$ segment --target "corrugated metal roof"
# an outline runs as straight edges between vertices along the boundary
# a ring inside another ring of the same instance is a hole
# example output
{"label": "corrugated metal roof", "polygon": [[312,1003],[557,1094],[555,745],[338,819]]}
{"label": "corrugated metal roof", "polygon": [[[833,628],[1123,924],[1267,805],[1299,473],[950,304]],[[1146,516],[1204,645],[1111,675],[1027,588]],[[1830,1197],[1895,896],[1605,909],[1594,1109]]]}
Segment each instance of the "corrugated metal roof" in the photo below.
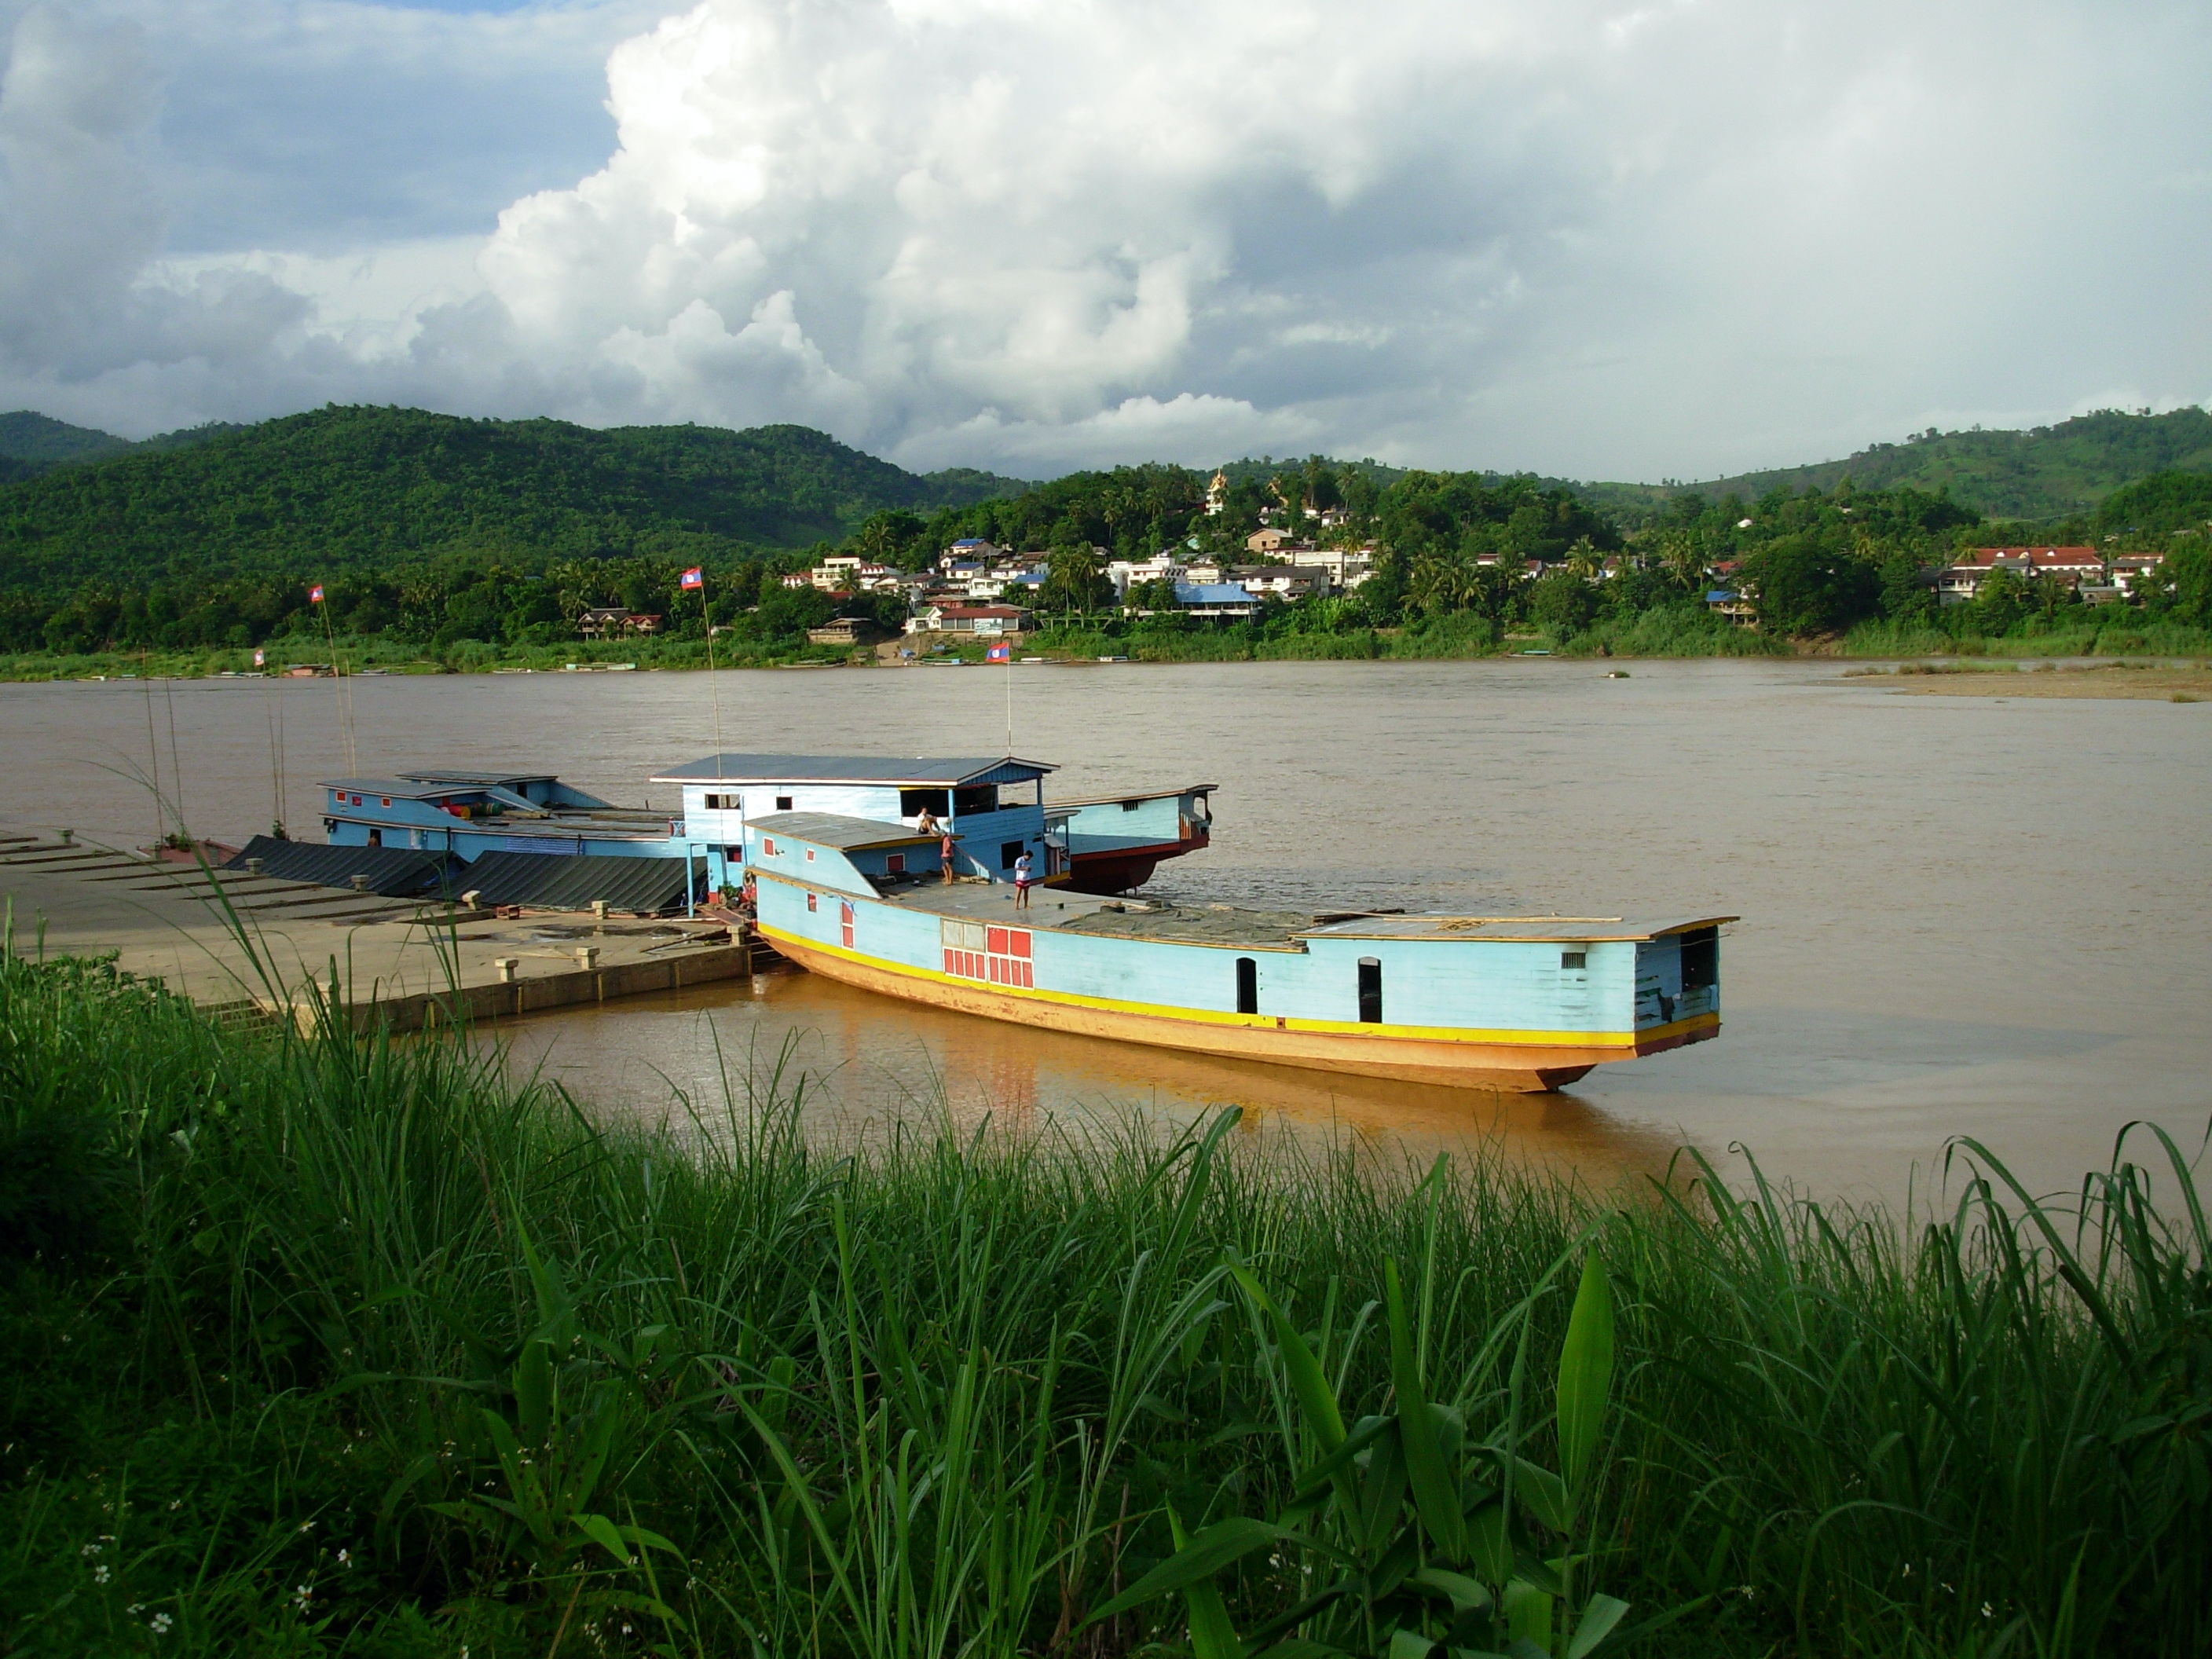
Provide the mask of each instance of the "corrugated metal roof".
{"label": "corrugated metal roof", "polygon": [[483,854],[453,878],[456,889],[479,892],[479,903],[582,911],[602,899],[611,911],[655,915],[684,907],[691,878],[704,879],[704,858],[544,854],[497,851]]}
{"label": "corrugated metal roof", "polygon": [[1370,915],[1301,932],[1299,937],[1406,939],[1474,939],[1497,941],[1583,943],[1630,940],[1643,941],[1733,922],[1740,919],[1733,915],[1656,919],[1547,916],[1496,917],[1435,915]]}
{"label": "corrugated metal roof", "polygon": [[903,823],[870,820],[832,813],[795,811],[768,815],[748,821],[748,828],[768,835],[782,836],[846,851],[893,845],[933,844],[939,836],[919,835]]}
{"label": "corrugated metal roof", "polygon": [[448,861],[446,854],[401,848],[315,844],[257,836],[223,867],[243,871],[249,858],[260,860],[263,874],[275,878],[342,889],[350,889],[355,874],[368,877],[367,890],[386,896],[413,896],[439,887]]}
{"label": "corrugated metal roof", "polygon": [[320,787],[336,792],[411,799],[419,799],[453,793],[458,787],[478,787],[473,784],[458,785],[450,781],[435,783],[404,778],[352,778],[321,781]]}
{"label": "corrugated metal roof", "polygon": [[721,782],[726,783],[823,782],[945,787],[1035,778],[1057,769],[1054,765],[1009,757],[895,757],[791,754],[725,754],[665,769],[649,780],[654,782]]}
{"label": "corrugated metal roof", "polygon": [[494,772],[429,769],[409,770],[399,775],[408,780],[424,783],[450,785],[463,784],[509,786],[534,781],[557,781],[557,775],[549,771],[531,770]]}

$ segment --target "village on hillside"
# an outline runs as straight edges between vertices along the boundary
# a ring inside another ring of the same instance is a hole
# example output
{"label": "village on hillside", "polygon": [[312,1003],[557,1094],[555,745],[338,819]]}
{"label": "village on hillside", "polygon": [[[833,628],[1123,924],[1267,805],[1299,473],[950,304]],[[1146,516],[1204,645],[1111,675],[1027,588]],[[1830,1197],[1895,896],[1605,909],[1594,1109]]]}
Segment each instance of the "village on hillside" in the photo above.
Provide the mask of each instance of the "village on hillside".
{"label": "village on hillside", "polygon": [[[1091,550],[1121,617],[1134,620],[1166,615],[1222,624],[1253,618],[1269,606],[1353,592],[1373,575],[1382,551],[1374,541],[1333,546],[1320,539],[1343,528],[1349,516],[1341,507],[1285,506],[1262,510],[1261,526],[1245,538],[1243,561],[1198,550],[1196,538],[1139,560],[1115,558],[1103,546]],[[943,549],[933,567],[915,571],[851,554],[827,556],[811,568],[783,575],[786,587],[817,589],[841,604],[862,595],[903,595],[907,611],[902,641],[881,621],[843,614],[807,633],[813,645],[877,647],[886,659],[908,659],[981,636],[1018,641],[1042,625],[1041,595],[1050,579],[1050,551],[1004,548],[980,538],[965,538]],[[2091,546],[2022,546],[1960,548],[1949,563],[1928,567],[1919,578],[1940,607],[1971,604],[1999,574],[2027,585],[2062,584],[2090,605],[2123,601],[2163,560],[2162,553],[2104,553]],[[1739,559],[1720,559],[1704,567],[1705,607],[1738,627],[1757,629],[1760,612],[1756,585]],[[1563,566],[1540,558],[1488,552],[1474,556],[1476,567],[1508,566],[1518,580],[1533,582]],[[1615,552],[1568,563],[1593,585],[1604,584],[1633,566],[1637,554]],[[1205,512],[1220,515],[1229,481],[1218,471],[1208,484]]]}

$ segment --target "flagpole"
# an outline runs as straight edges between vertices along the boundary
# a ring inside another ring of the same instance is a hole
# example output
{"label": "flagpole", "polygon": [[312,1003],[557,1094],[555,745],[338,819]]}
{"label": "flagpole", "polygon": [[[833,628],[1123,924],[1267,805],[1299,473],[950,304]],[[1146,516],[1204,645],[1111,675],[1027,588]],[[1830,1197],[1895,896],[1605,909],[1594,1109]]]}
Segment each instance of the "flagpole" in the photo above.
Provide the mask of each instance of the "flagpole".
{"label": "flagpole", "polygon": [[[719,690],[713,649],[713,627],[702,564],[679,574],[679,585],[695,582],[701,593],[702,624],[706,637],[713,722],[716,781],[720,784],[723,773],[723,743],[720,716]],[[732,884],[726,851],[724,855],[725,885]],[[687,915],[694,914],[693,902],[687,897]],[[687,896],[691,878],[687,872]],[[726,805],[718,810],[727,811]],[[687,863],[690,856],[687,845]]]}
{"label": "flagpole", "polygon": [[705,629],[709,666],[710,697],[713,705],[714,732],[718,782],[721,776],[722,738],[719,708],[719,687],[716,679],[712,640],[713,630],[702,566],[698,572],[698,584],[702,597],[702,624]]}
{"label": "flagpole", "polygon": [[326,638],[331,654],[335,692],[337,696],[341,738],[345,752],[347,768],[349,776],[358,770],[342,666],[338,659],[328,602],[324,596],[322,585],[318,583],[312,597],[313,602],[320,606],[325,621]]}

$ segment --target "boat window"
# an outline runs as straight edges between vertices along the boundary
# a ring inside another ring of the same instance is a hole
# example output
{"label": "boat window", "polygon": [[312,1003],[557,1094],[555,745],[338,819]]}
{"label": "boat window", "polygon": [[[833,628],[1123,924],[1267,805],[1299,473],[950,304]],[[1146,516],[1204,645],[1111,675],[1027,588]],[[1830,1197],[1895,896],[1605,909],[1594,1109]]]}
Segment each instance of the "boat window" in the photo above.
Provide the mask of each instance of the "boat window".
{"label": "boat window", "polygon": [[955,817],[995,812],[1000,809],[1000,802],[997,785],[987,785],[954,790],[952,797],[952,810]]}
{"label": "boat window", "polygon": [[1382,965],[1378,958],[1363,957],[1358,963],[1358,1018],[1361,1023],[1381,1023],[1382,1019]]}
{"label": "boat window", "polygon": [[807,908],[810,913],[818,911],[818,895],[811,891],[807,895]]}
{"label": "boat window", "polygon": [[1003,842],[1000,849],[1001,870],[1012,870],[1024,851],[1024,843],[1018,840]]}
{"label": "boat window", "polygon": [[1133,811],[1138,810],[1143,803],[1141,799],[1126,799],[1120,803],[1121,810],[1127,811]]}
{"label": "boat window", "polygon": [[1238,957],[1236,962],[1237,1012],[1241,1014],[1256,1014],[1258,1011],[1256,960],[1249,957]]}
{"label": "boat window", "polygon": [[1718,963],[1717,928],[1709,927],[1692,931],[1680,936],[1680,983],[1684,994],[1717,986]]}
{"label": "boat window", "polygon": [[1562,950],[1560,965],[1563,971],[1581,971],[1586,969],[1586,951],[1569,951]]}
{"label": "boat window", "polygon": [[793,809],[793,797],[787,795],[777,795],[775,799],[775,810],[779,811],[788,811]]}
{"label": "boat window", "polygon": [[927,811],[941,818],[950,811],[950,792],[941,788],[908,788],[899,791],[899,817],[914,817]]}
{"label": "boat window", "polygon": [[740,808],[740,797],[733,794],[709,793],[704,796],[703,806],[706,811],[735,811]]}
{"label": "boat window", "polygon": [[894,875],[904,873],[906,868],[904,854],[893,853],[887,855],[886,864],[888,872]]}

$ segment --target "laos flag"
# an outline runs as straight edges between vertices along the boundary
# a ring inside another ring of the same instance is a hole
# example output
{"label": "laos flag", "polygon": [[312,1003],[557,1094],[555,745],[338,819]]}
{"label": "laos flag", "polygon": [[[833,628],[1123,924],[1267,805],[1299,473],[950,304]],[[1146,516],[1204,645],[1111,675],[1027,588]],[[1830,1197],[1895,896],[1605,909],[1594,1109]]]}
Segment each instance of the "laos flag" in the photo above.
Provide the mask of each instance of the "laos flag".
{"label": "laos flag", "polygon": [[683,572],[680,578],[680,587],[685,590],[703,589],[703,579],[702,568],[694,567]]}
{"label": "laos flag", "polygon": [[988,653],[988,659],[992,662],[1011,662],[1011,647],[1004,644],[990,647]]}
{"label": "laos flag", "polygon": [[319,583],[311,587],[309,597],[310,603],[323,603],[325,599],[324,586]]}

